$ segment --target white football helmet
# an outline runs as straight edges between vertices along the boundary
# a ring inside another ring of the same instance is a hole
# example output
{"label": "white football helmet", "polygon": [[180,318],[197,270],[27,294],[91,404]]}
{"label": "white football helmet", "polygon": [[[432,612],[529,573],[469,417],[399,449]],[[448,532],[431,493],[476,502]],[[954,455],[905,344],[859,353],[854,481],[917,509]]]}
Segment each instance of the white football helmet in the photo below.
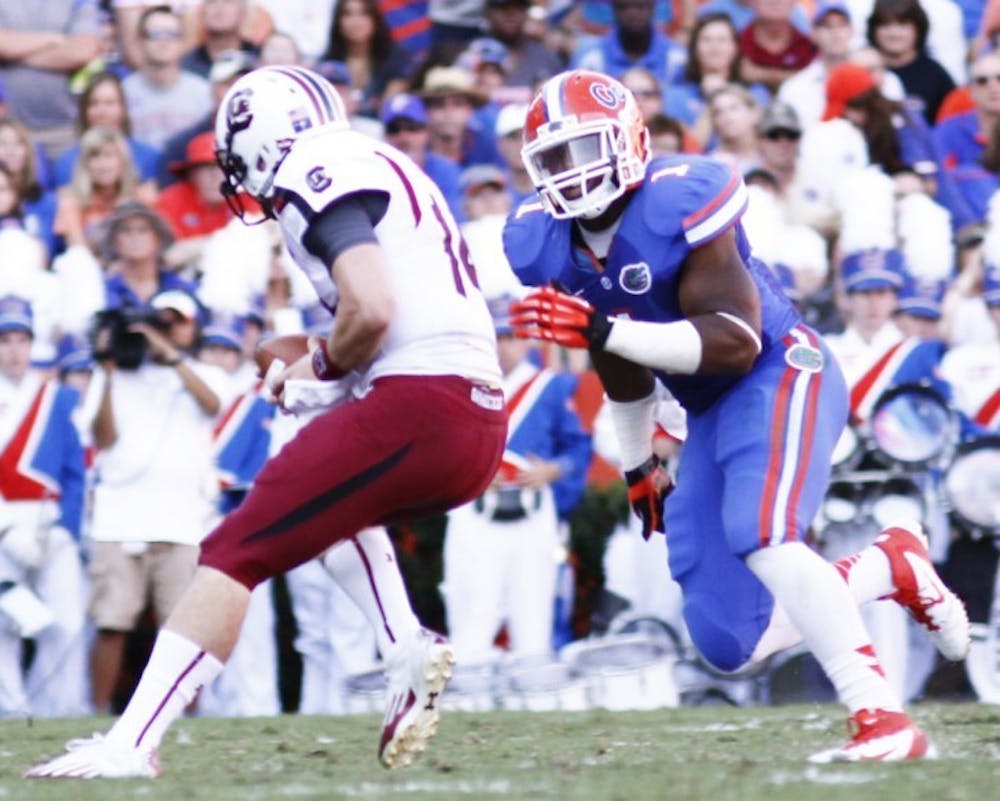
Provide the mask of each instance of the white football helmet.
{"label": "white football helmet", "polygon": [[266,215],[272,217],[273,182],[276,171],[299,137],[320,128],[348,129],[349,119],[339,94],[325,78],[300,66],[275,66],[262,67],[241,77],[226,93],[217,112],[215,124],[216,157],[225,175],[222,191],[233,211],[243,220],[247,210],[242,205],[240,190],[244,191],[260,203]]}
{"label": "white football helmet", "polygon": [[572,70],[555,76],[542,85],[528,109],[524,130],[522,159],[547,211],[556,218],[597,217],[616,199],[642,182],[651,155],[648,132],[634,97],[620,82],[606,75],[586,70]]}

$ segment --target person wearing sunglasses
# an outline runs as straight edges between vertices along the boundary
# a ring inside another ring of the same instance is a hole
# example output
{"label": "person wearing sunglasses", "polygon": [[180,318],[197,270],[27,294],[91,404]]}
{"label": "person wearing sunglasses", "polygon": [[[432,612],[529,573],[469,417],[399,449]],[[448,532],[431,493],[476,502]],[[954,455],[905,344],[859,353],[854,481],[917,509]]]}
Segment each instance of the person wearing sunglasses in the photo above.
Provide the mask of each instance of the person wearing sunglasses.
{"label": "person wearing sunglasses", "polygon": [[181,60],[185,51],[183,22],[180,16],[163,6],[153,6],[139,17],[139,45],[141,57],[139,68],[123,80],[123,89],[132,121],[132,133],[135,138],[161,151],[172,135],[196,123],[211,111],[213,106],[209,80],[182,69]]}

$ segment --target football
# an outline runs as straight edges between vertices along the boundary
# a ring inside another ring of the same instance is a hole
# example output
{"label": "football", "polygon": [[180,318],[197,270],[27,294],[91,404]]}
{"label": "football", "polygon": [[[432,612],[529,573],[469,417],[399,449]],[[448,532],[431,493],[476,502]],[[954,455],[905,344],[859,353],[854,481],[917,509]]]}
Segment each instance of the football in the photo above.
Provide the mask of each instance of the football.
{"label": "football", "polygon": [[280,336],[274,336],[261,341],[258,345],[255,352],[255,361],[259,377],[265,377],[274,360],[281,360],[287,367],[309,352],[309,337],[305,334],[291,334]]}

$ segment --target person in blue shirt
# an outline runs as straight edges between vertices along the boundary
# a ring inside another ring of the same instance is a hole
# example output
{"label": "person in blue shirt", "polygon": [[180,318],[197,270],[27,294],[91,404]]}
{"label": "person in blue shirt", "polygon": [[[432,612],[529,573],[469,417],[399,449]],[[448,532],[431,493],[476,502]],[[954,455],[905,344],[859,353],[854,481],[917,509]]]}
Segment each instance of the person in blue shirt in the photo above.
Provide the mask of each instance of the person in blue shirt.
{"label": "person in blue shirt", "polygon": [[[806,545],[806,534],[828,484],[832,451],[847,418],[848,400],[844,378],[821,338],[803,322],[766,265],[753,255],[740,221],[748,195],[740,176],[724,165],[697,155],[649,158],[648,135],[634,99],[616,79],[579,69],[555,76],[543,85],[528,110],[522,154],[539,194],[511,212],[503,240],[516,277],[534,289],[513,306],[512,324],[517,335],[587,349],[607,393],[632,506],[643,522],[643,534],[668,531],[670,573],[683,590],[685,623],[704,659],[725,672],[745,668],[780,649],[805,641],[851,714],[852,739],[845,745],[814,754],[810,761],[904,760],[933,755],[934,747],[906,714],[883,673],[857,607],[876,598],[892,597],[921,622],[945,656],[961,660],[969,648],[969,624],[962,602],[937,577],[918,523],[888,527],[872,546],[834,566]],[[659,462],[652,454],[653,408],[665,389],[686,409],[688,430],[674,491]]]}
{"label": "person in blue shirt", "polygon": [[650,70],[664,84],[673,82],[682,69],[685,58],[685,51],[659,30],[654,23],[655,0],[613,0],[612,7],[615,24],[608,33],[595,40],[584,40],[571,58],[570,67],[603,72],[618,79],[630,67],[643,66]]}

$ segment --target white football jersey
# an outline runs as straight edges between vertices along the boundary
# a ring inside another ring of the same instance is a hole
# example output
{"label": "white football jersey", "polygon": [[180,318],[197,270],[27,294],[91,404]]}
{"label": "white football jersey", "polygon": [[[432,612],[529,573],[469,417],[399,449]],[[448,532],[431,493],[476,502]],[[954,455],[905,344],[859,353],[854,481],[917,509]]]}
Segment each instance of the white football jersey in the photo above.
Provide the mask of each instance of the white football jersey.
{"label": "white football jersey", "polygon": [[287,248],[310,280],[322,302],[335,310],[339,295],[330,273],[330,266],[307,251],[302,241],[313,218],[339,198],[363,191],[387,192],[388,209],[373,231],[385,253],[397,311],[382,347],[370,365],[360,371],[367,382],[384,375],[456,375],[495,384],[500,382],[494,329],[467,247],[439,189],[414,162],[393,147],[350,130],[322,130],[299,139],[276,173],[275,188],[286,201],[278,213]]}

